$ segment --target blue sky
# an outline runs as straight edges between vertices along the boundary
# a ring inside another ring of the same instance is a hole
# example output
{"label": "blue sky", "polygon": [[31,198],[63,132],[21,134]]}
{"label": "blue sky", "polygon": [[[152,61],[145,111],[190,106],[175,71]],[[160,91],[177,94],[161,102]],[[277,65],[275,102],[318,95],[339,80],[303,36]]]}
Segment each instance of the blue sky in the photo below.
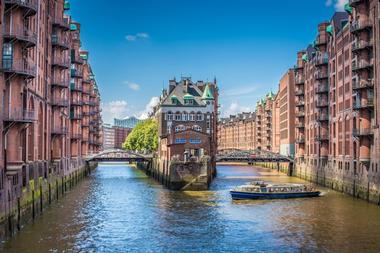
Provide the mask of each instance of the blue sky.
{"label": "blue sky", "polygon": [[318,23],[330,19],[335,10],[340,8],[346,1],[338,0],[293,0],[287,1],[245,0],[71,0],[71,16],[82,24],[82,47],[90,51],[90,60],[97,79],[102,97],[104,121],[110,122],[113,117],[124,117],[134,115],[143,116],[155,101],[154,97],[159,96],[163,86],[167,86],[168,80],[174,77],[190,76],[195,80],[212,80],[216,77],[220,87],[222,111],[224,115],[253,109],[257,100],[270,90],[276,91],[280,79],[287,69],[294,65],[297,51],[306,47],[315,38]]}

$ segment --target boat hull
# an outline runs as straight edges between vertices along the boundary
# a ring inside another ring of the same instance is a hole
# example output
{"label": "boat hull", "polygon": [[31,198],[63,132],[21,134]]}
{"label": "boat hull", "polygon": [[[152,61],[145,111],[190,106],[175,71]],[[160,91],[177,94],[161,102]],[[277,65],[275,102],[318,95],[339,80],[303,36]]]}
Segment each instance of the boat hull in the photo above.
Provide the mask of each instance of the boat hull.
{"label": "boat hull", "polygon": [[316,197],[320,196],[320,192],[319,191],[307,192],[302,192],[282,193],[266,193],[248,192],[230,191],[232,199],[236,200],[253,199],[280,199],[299,198]]}

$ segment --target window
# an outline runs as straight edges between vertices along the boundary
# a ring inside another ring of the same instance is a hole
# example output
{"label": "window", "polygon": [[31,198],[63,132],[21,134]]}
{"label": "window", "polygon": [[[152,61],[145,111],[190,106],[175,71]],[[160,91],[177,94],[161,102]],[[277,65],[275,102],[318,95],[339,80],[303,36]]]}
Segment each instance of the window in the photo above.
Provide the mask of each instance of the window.
{"label": "window", "polygon": [[189,121],[195,121],[195,115],[193,114],[189,114]]}
{"label": "window", "polygon": [[201,140],[199,139],[191,139],[190,138],[189,143],[194,144],[201,144]]}
{"label": "window", "polygon": [[172,121],[173,119],[173,114],[170,112],[169,111],[166,115],[166,120],[168,121]]}
{"label": "window", "polygon": [[186,127],[183,125],[179,125],[175,127],[175,132],[184,131],[186,130]]}
{"label": "window", "polygon": [[182,138],[177,138],[176,140],[175,138],[175,143],[178,144],[185,144],[186,143],[186,139]]}
{"label": "window", "polygon": [[181,121],[181,114],[177,113],[175,116],[175,121]]}
{"label": "window", "polygon": [[171,125],[168,124],[167,127],[167,133],[169,133],[170,135],[171,131]]}
{"label": "window", "polygon": [[184,113],[182,115],[182,121],[187,121],[188,119],[188,114]]}
{"label": "window", "polygon": [[193,99],[185,99],[184,102],[185,105],[193,105]]}
{"label": "window", "polygon": [[200,132],[202,131],[202,129],[199,125],[195,125],[191,128],[194,130]]}
{"label": "window", "polygon": [[204,119],[204,115],[200,113],[198,113],[196,119],[198,121],[203,121]]}
{"label": "window", "polygon": [[3,46],[3,68],[10,68],[12,67],[12,63],[13,47],[11,43],[4,43]]}

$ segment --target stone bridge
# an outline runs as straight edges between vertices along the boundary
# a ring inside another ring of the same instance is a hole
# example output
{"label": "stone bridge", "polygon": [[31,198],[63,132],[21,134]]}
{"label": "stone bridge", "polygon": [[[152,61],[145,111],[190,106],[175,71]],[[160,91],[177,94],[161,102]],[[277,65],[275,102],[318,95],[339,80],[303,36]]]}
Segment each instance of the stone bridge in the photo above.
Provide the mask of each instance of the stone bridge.
{"label": "stone bridge", "polygon": [[272,152],[255,149],[255,150],[246,151],[240,150],[226,150],[219,153],[216,157],[216,162],[235,162],[250,163],[263,162],[284,163],[288,163],[293,164],[294,162],[292,158],[275,153]]}
{"label": "stone bridge", "polygon": [[142,162],[146,161],[149,162],[153,159],[153,155],[149,154],[143,154],[132,151],[126,150],[117,149],[113,150],[106,150],[100,153],[87,157],[86,161],[89,162],[120,162]]}

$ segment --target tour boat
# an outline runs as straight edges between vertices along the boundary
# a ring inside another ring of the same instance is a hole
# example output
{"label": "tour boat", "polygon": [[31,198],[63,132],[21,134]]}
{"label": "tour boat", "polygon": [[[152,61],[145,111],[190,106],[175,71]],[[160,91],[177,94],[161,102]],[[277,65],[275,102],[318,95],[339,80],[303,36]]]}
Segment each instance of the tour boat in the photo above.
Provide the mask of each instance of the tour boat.
{"label": "tour boat", "polygon": [[266,183],[262,181],[255,181],[247,185],[238,186],[230,191],[233,200],[254,199],[280,199],[295,198],[316,197],[320,196],[321,192],[311,187],[301,184],[272,184]]}

